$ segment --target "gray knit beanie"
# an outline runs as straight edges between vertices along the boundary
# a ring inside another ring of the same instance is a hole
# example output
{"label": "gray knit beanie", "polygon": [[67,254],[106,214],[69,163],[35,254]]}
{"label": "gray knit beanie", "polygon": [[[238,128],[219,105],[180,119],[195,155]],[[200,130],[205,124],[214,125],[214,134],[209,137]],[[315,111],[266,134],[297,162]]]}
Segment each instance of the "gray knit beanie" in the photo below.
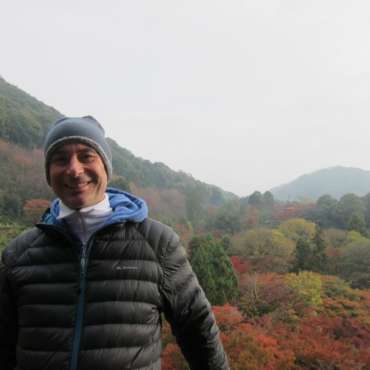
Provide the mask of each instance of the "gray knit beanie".
{"label": "gray knit beanie", "polygon": [[51,156],[57,147],[67,142],[80,142],[88,145],[95,149],[100,156],[105,166],[107,174],[108,180],[112,177],[112,156],[110,148],[106,140],[104,130],[97,120],[91,116],[87,116],[83,117],[69,117],[61,118],[51,125],[44,141],[44,151],[45,163],[46,179],[50,185],[49,168]]}

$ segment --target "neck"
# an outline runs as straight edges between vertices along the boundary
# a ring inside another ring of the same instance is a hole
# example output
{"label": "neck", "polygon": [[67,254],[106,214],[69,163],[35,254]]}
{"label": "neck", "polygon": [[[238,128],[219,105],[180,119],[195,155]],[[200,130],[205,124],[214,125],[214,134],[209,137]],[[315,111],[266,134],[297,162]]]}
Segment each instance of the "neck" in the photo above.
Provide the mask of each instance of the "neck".
{"label": "neck", "polygon": [[110,207],[109,200],[107,195],[105,195],[104,199],[100,202],[92,206],[82,208],[78,210],[72,210],[66,206],[61,202],[60,212],[58,218],[59,219],[63,219],[74,234],[76,234],[83,243],[86,243],[90,236],[96,231],[103,226],[106,220],[111,216],[112,212],[112,208]]}

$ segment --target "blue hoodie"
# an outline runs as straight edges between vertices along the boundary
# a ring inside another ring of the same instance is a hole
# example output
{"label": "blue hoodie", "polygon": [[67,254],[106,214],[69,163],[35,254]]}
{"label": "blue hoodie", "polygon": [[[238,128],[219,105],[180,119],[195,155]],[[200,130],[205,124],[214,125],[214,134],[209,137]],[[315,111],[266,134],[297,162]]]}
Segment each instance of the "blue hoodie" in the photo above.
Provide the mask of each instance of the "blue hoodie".
{"label": "blue hoodie", "polygon": [[[130,193],[113,188],[107,188],[106,192],[108,195],[110,205],[113,211],[112,215],[106,220],[102,227],[115,223],[129,221],[136,222],[140,222],[148,217],[148,208],[146,202],[142,199],[137,197]],[[44,214],[41,220],[42,223],[50,225],[57,225],[62,226],[63,222],[57,219],[60,209],[60,199],[55,199],[52,203],[50,208]]]}

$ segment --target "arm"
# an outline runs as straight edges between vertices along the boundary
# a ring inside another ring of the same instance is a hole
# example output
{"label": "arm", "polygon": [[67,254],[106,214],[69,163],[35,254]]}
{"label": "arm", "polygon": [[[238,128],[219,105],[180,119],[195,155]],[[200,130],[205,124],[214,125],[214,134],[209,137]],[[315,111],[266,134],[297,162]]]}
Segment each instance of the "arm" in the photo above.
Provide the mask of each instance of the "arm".
{"label": "arm", "polygon": [[0,262],[0,368],[3,370],[14,370],[16,366],[16,340],[17,336],[16,313],[16,309],[14,301],[13,302],[8,276],[8,270],[6,266]]}
{"label": "arm", "polygon": [[165,315],[171,326],[173,332],[182,351],[192,370],[228,370],[229,368],[226,356],[221,342],[219,336],[219,331],[209,303],[186,257],[185,252],[176,234],[172,233],[168,239],[167,247],[163,257],[162,264],[164,274],[162,286],[162,292],[165,302]]}

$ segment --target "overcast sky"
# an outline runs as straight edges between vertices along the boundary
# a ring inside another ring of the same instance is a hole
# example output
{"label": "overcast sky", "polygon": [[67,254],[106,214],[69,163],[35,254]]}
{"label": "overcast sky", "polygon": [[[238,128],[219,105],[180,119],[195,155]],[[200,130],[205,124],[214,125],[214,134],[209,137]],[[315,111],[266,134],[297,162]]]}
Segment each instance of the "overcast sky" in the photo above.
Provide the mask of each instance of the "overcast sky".
{"label": "overcast sky", "polygon": [[366,0],[143,0],[64,0],[59,2],[47,0],[2,0],[0,15],[0,76],[66,115],[94,115],[105,127],[108,135],[137,156],[154,161],[163,162],[175,170],[182,170],[201,180],[243,196],[257,190],[264,191],[292,180],[305,173],[336,165],[352,166],[370,170],[370,2]]}

